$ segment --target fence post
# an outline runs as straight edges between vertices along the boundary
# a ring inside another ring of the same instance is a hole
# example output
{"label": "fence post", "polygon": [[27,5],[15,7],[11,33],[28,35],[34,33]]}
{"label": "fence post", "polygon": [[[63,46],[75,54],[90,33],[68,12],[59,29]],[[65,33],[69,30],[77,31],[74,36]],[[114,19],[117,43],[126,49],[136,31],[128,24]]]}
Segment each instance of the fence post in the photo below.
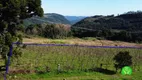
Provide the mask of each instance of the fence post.
{"label": "fence post", "polygon": [[7,62],[6,65],[6,70],[4,76],[4,80],[6,80],[6,75],[8,74],[10,61],[10,57],[12,56],[13,44],[12,42],[12,46],[11,44],[10,49]]}

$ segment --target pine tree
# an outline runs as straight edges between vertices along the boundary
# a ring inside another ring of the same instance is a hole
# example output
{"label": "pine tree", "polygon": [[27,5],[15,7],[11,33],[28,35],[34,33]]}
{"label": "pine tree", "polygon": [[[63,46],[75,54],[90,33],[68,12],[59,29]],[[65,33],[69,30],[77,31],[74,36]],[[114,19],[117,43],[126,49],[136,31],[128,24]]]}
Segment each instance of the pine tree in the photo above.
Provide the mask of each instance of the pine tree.
{"label": "pine tree", "polygon": [[[20,27],[21,29],[21,24],[23,24],[23,19],[30,18],[28,17],[38,16],[42,17],[43,15],[43,10],[41,6],[41,0],[0,0],[0,55],[5,61],[6,63],[7,59],[8,55],[9,57],[9,50],[12,45],[13,42],[18,42],[22,43],[22,35],[17,33],[19,32],[17,31],[21,30]],[[17,47],[14,51],[13,49],[13,54],[16,54],[14,55],[12,56],[16,56],[20,54],[20,52],[21,54],[20,49],[18,45]]]}

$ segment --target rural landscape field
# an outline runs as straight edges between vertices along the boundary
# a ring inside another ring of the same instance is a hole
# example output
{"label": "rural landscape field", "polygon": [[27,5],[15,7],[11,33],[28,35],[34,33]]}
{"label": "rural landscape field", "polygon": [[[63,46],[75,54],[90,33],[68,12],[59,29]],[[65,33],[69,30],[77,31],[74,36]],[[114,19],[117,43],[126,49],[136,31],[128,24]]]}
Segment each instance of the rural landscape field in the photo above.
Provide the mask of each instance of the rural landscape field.
{"label": "rural landscape field", "polygon": [[[26,46],[26,48],[22,49],[23,52],[22,57],[18,58],[18,60],[12,60],[12,63],[14,64],[11,64],[9,72],[9,79],[11,80],[15,80],[15,79],[20,80],[18,79],[29,80],[27,79],[34,80],[59,80],[67,79],[72,80],[83,80],[102,80],[100,79],[109,80],[121,80],[125,79],[129,80],[129,79],[133,80],[137,80],[141,79],[142,76],[140,75],[142,70],[142,61],[141,63],[142,57],[142,50],[138,49],[130,49],[104,48],[96,48],[76,47],[70,47],[56,46],[52,47],[34,46]],[[119,74],[119,70],[118,73],[115,73],[115,69],[114,64],[115,63],[113,59],[116,54],[120,52],[121,51],[129,51],[133,58],[132,61],[133,61],[133,65],[132,66],[134,74],[129,76],[124,76]],[[104,69],[104,71],[99,71],[99,69]],[[16,73],[16,76],[18,77],[14,78],[14,77]],[[102,63],[102,67],[101,65]]]}
{"label": "rural landscape field", "polygon": [[[113,41],[115,42],[107,41],[100,41],[101,43],[95,42],[98,40],[88,40],[80,39],[76,39],[72,40],[71,38],[72,43],[68,43],[71,42],[67,39],[58,39],[56,40],[40,38],[39,37],[35,39],[34,37],[29,39],[25,38],[24,38],[23,42],[29,44],[27,43],[37,44],[37,45],[22,45],[23,46],[22,51],[22,55],[20,55],[21,57],[11,59],[11,63],[9,69],[9,75],[7,75],[8,79],[9,80],[21,80],[19,79],[26,80],[137,80],[141,79],[142,64],[141,59],[142,61],[142,51],[141,49],[125,48],[97,48],[81,47],[77,46],[77,45],[85,45],[87,44],[79,44],[79,42],[89,42],[97,46],[102,46],[102,43],[106,46],[116,46],[114,45],[118,43],[121,44],[117,46],[136,46],[140,48],[142,44],[139,44],[123,42]],[[113,60],[114,56],[120,52],[126,52],[124,51],[128,51],[132,57],[132,61],[133,65],[131,65],[131,66],[133,70],[133,75],[121,75],[119,69],[116,73],[116,70],[114,66],[115,61]],[[49,45],[39,46],[38,45],[39,44],[67,44],[76,45],[76,46],[47,46]],[[111,45],[106,44],[103,42],[107,42],[107,43],[111,42]],[[94,46],[92,45],[87,45],[89,46]],[[37,43],[33,42],[36,41]]]}
{"label": "rural landscape field", "polygon": [[140,5],[142,1],[138,0],[116,0],[118,1],[110,0],[94,0],[90,1],[84,0],[1,0],[0,3],[0,80],[142,80],[142,16],[142,6]]}

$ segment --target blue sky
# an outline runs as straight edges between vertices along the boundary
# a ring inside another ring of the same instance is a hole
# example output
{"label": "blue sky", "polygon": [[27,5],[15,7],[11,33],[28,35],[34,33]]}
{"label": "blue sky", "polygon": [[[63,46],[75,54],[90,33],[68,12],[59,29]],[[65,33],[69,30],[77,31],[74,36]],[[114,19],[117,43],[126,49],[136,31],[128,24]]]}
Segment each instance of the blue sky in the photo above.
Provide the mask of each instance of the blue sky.
{"label": "blue sky", "polygon": [[44,10],[44,13],[58,13],[64,15],[81,16],[85,16],[102,15],[106,15],[115,14],[115,15],[130,11],[133,11],[142,10],[142,0],[42,0],[42,6]]}

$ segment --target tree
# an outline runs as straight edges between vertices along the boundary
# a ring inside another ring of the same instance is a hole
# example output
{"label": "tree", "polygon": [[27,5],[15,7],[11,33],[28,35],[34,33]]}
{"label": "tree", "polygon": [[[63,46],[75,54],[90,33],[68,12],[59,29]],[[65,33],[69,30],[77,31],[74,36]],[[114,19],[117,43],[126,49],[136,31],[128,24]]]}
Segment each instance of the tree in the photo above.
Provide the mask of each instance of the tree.
{"label": "tree", "polygon": [[115,64],[116,71],[119,69],[121,69],[125,66],[131,66],[132,64],[132,56],[128,54],[130,53],[127,51],[123,52],[120,52],[112,59],[115,60],[116,63]]}
{"label": "tree", "polygon": [[55,39],[64,38],[68,36],[69,36],[70,28],[67,27],[67,26],[59,24],[47,24],[45,28],[44,27],[43,36],[45,37]]}
{"label": "tree", "polygon": [[[12,42],[20,42],[21,44],[22,40],[22,35],[17,33],[19,32],[18,31],[22,29],[19,29],[22,23],[23,23],[23,19],[35,16],[41,16],[42,18],[43,14],[43,9],[41,7],[41,0],[0,0],[0,47],[1,51],[0,54],[5,61],[7,61],[7,57],[9,56],[9,50],[12,45]],[[16,53],[21,53],[19,49],[19,46],[17,44],[17,47],[18,49],[16,49],[13,51],[16,52],[15,55],[19,55]],[[15,50],[18,50],[18,52],[16,51]]]}

